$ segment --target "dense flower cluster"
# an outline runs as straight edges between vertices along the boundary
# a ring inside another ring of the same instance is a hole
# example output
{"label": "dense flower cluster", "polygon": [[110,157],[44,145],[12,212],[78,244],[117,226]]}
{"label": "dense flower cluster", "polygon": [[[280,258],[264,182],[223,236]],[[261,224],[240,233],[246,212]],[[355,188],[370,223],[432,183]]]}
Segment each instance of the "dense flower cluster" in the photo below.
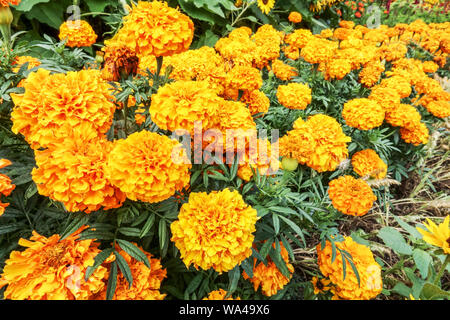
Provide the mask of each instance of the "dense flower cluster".
{"label": "dense flower cluster", "polygon": [[[14,189],[15,189],[15,185],[14,185],[9,177],[3,174],[0,174],[0,198],[3,194],[3,196],[9,196]],[[6,159],[0,159],[0,169],[1,169],[12,164],[10,161]],[[9,204],[10,203],[2,203],[0,200],[0,216],[4,213],[5,209]]]}
{"label": "dense flower cluster", "polygon": [[59,32],[59,39],[62,41],[66,41],[65,45],[69,47],[89,47],[93,45],[97,40],[97,36],[92,28],[88,22],[83,20],[76,20],[74,21],[67,21],[63,23],[60,27]]}
{"label": "dense flower cluster", "polygon": [[[318,255],[318,265],[323,275],[328,278],[337,287],[334,289],[335,299],[348,300],[369,300],[374,298],[382,291],[381,267],[374,259],[372,252],[368,247],[355,242],[349,237],[345,237],[344,241],[335,243],[337,250],[336,256],[333,262],[333,251],[331,243],[327,240],[324,249],[319,243],[316,248]],[[346,268],[345,278],[343,268],[343,256],[340,250],[344,250],[350,254],[360,278],[359,284],[357,278],[352,268]]]}
{"label": "dense flower cluster", "polygon": [[257,218],[256,210],[244,202],[241,195],[236,191],[225,190],[221,191],[214,191],[210,193],[190,193],[189,201],[182,206],[177,220],[171,224],[172,240],[180,251],[183,262],[188,266],[192,264],[205,270],[212,268],[220,273],[229,271],[252,254],[252,246]]}

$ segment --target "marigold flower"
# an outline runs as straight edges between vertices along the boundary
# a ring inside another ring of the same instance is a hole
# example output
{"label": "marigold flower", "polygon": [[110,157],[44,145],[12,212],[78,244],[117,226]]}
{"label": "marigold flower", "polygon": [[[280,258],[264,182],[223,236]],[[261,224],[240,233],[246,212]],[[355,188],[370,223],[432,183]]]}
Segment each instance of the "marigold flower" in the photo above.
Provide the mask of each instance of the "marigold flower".
{"label": "marigold flower", "polygon": [[330,180],[328,192],[334,208],[346,215],[359,216],[365,215],[373,206],[373,202],[377,199],[367,182],[361,179],[356,179],[351,176],[345,175],[331,181]]}
{"label": "marigold flower", "polygon": [[242,103],[246,103],[249,110],[252,115],[255,115],[259,113],[263,113],[264,114],[268,112],[270,105],[270,100],[263,92],[258,90],[253,90],[255,91],[245,91],[241,98]]}
{"label": "marigold flower", "polygon": [[290,34],[285,37],[285,43],[289,44],[289,45],[298,49],[299,48],[304,48],[308,42],[312,39],[313,39],[313,35],[309,29],[297,29],[292,33]]}
{"label": "marigold flower", "polygon": [[391,124],[392,126],[401,127],[412,127],[421,120],[421,116],[415,107],[407,104],[399,104],[394,108],[390,111],[386,113],[386,117],[385,118],[387,123]]}
{"label": "marigold flower", "polygon": [[321,114],[310,116],[306,123],[311,129],[314,139],[316,142],[316,146],[313,152],[309,158],[306,164],[312,168],[319,172],[334,171],[342,161],[348,157],[347,143],[351,142],[351,138],[344,134],[340,125],[334,118]]}
{"label": "marigold flower", "polygon": [[[9,196],[16,186],[14,185],[9,177],[3,174],[0,174],[0,198],[2,194],[5,197]],[[10,161],[6,159],[0,159],[0,169],[1,169],[12,164]],[[10,203],[2,203],[0,200],[0,216],[4,213],[5,209],[9,204]]]}
{"label": "marigold flower", "polygon": [[[254,277],[250,278],[244,270],[243,274],[243,278],[248,279],[254,286],[254,290],[257,291],[260,285],[263,294],[269,297],[274,295],[286,285],[291,280],[294,269],[293,265],[289,263],[289,258],[288,253],[286,249],[280,241],[280,248],[281,250],[280,254],[286,264],[287,268],[291,274],[289,277],[284,276],[271,259],[267,256],[267,265],[260,261],[257,265],[256,257],[254,260],[253,272],[253,276]],[[275,243],[273,243],[273,247],[275,248]]]}
{"label": "marigold flower", "polygon": [[303,110],[312,102],[311,90],[307,84],[294,83],[290,83],[286,85],[281,85],[278,87],[277,94],[278,101],[284,106],[290,109],[298,109]]}
{"label": "marigold flower", "polygon": [[262,79],[260,70],[249,66],[241,66],[237,65],[232,68],[227,74],[226,82],[228,87],[234,89],[252,91],[261,89],[262,83]]}
{"label": "marigold flower", "polygon": [[288,20],[293,23],[300,23],[302,21],[302,17],[301,13],[294,11],[290,13],[288,17]]}
{"label": "marigold flower", "polygon": [[[321,249],[321,244],[317,244],[318,261],[319,267],[323,275],[329,279],[336,287],[334,291],[336,298],[347,300],[369,300],[374,298],[381,292],[382,288],[381,268],[375,260],[371,251],[368,247],[355,242],[349,237],[345,237],[344,241],[340,242],[335,242],[336,247],[340,250],[336,250],[336,256],[333,262],[333,251],[331,243],[327,240],[325,247]],[[348,261],[346,264],[347,266],[344,279],[342,255],[341,250],[344,250],[350,254],[359,276],[360,280],[359,284],[356,276],[352,268],[348,268]]]}
{"label": "marigold flower", "polygon": [[327,279],[320,279],[317,277],[313,277],[311,281],[311,282],[313,285],[314,290],[314,294],[316,295],[320,293],[324,293],[331,290],[331,286],[330,285],[331,281]]}
{"label": "marigold flower", "polygon": [[422,63],[423,71],[427,73],[432,73],[436,72],[439,68],[439,67],[435,62],[431,61],[426,61]]}
{"label": "marigold flower", "polygon": [[280,156],[295,159],[302,164],[306,163],[313,152],[316,146],[316,142],[309,126],[305,124],[287,132],[286,135],[280,138],[279,142]]}
{"label": "marigold flower", "polygon": [[21,132],[33,149],[48,146],[61,136],[60,130],[62,126],[69,125],[74,128],[82,123],[86,122],[96,129],[99,135],[106,133],[110,128],[116,108],[110,85],[102,79],[99,70],[83,70],[76,72],[71,71],[66,74],[50,74],[50,71],[40,68],[35,72],[31,73],[24,82],[25,93],[21,94],[10,94],[15,105],[11,115],[13,123],[12,131],[17,134]]}
{"label": "marigold flower", "polygon": [[429,138],[429,131],[426,125],[422,122],[418,122],[410,127],[405,127],[400,129],[401,138],[407,143],[410,143],[416,146],[427,143]]}
{"label": "marigold flower", "polygon": [[366,64],[363,68],[359,74],[359,82],[365,86],[370,88],[378,82],[382,73],[384,72],[385,68],[384,64],[378,60],[374,60]]}
{"label": "marigold flower", "polygon": [[99,266],[86,282],[84,278],[87,268],[94,265],[94,258],[101,251],[98,247],[99,243],[93,239],[83,240],[78,240],[80,232],[87,227],[82,227],[64,240],[60,240],[60,236],[56,234],[48,238],[40,235],[34,230],[29,240],[19,239],[19,245],[27,248],[23,251],[12,251],[0,278],[0,288],[7,285],[4,295],[5,299],[20,300],[88,300],[105,287],[104,279],[109,275],[105,267]]}
{"label": "marigold flower", "polygon": [[281,80],[286,81],[292,80],[292,78],[298,76],[298,74],[297,70],[293,67],[288,65],[281,61],[281,60],[278,59],[273,62],[272,63],[272,70],[276,77]]}
{"label": "marigold flower", "polygon": [[283,41],[284,34],[276,30],[271,24],[266,24],[258,28],[257,32],[250,38],[256,46],[256,50],[254,59],[253,63],[256,68],[262,69],[267,66],[268,66],[270,62],[275,60],[280,57],[280,53],[281,45]]}
{"label": "marigold flower", "polygon": [[389,112],[395,108],[400,104],[400,100],[401,100],[400,96],[396,90],[389,87],[376,87],[378,88],[374,88],[368,98],[368,99],[373,101],[377,103],[380,106],[387,112]]}
{"label": "marigold flower", "polygon": [[333,79],[341,80],[342,79],[349,73],[350,73],[352,69],[352,65],[350,61],[346,59],[332,59],[326,63],[325,70],[325,78],[326,80]]}
{"label": "marigold flower", "polygon": [[30,56],[19,56],[15,58],[13,72],[18,72],[21,66],[22,66],[26,63],[28,63],[28,65],[27,70],[40,66],[41,63],[40,60],[34,57]]}
{"label": "marigold flower", "polygon": [[181,258],[188,268],[192,263],[196,269],[201,268],[205,270],[212,268],[220,273],[229,271],[253,254],[251,249],[254,238],[252,233],[256,231],[255,224],[258,219],[256,210],[245,203],[239,192],[226,189],[222,191],[213,191],[209,193],[190,193],[189,201],[182,206],[177,220],[171,224],[172,240],[180,251]]}
{"label": "marigold flower", "polygon": [[343,108],[342,115],[345,120],[347,125],[351,127],[357,128],[361,130],[370,130],[377,127],[381,126],[384,120],[385,112],[383,108],[376,102],[372,100],[365,98],[358,98],[349,101],[345,103]]}
{"label": "marigold flower", "polygon": [[438,101],[432,101],[426,105],[426,109],[432,114],[437,117],[441,118],[445,118],[449,116],[450,116],[450,101],[445,101],[442,100]]}
{"label": "marigold flower", "polygon": [[191,165],[181,144],[176,141],[153,132],[145,131],[140,131],[132,134],[125,139],[115,141],[112,149],[109,153],[105,170],[108,178],[111,183],[125,193],[128,198],[135,201],[138,200],[151,203],[159,202],[170,198],[176,191],[180,191],[189,184],[190,178],[190,171]]}
{"label": "marigold flower", "polygon": [[11,5],[17,5],[22,1],[20,0],[0,0],[0,6],[7,7]]}
{"label": "marigold flower", "polygon": [[[225,60],[229,62],[231,65],[252,66],[253,62],[256,58],[257,52],[258,50],[256,44],[250,39],[250,35],[246,32],[244,30],[240,30],[240,32],[234,33],[235,37],[231,34],[227,37],[219,39],[216,44],[215,48]],[[235,31],[239,29],[233,30]]]}
{"label": "marigold flower", "polygon": [[151,55],[156,57],[167,56],[183,52],[189,49],[193,38],[194,29],[194,25],[192,21],[187,15],[183,14],[177,9],[169,7],[166,2],[158,1],[138,1],[137,5],[133,5],[131,13],[124,17],[123,25],[112,39],[104,42],[107,46],[111,42],[117,42],[126,45],[135,52],[139,56],[147,56]]}
{"label": "marigold flower", "polygon": [[104,67],[102,71],[103,78],[108,81],[118,81],[123,78],[126,79],[130,75],[136,75],[138,70],[139,59],[133,51],[127,47],[123,45],[113,43],[101,49],[105,52],[104,57]]}
{"label": "marigold flower", "polygon": [[98,210],[102,207],[106,210],[120,207],[125,199],[125,195],[118,189],[110,184],[105,175],[106,158],[111,149],[111,144],[103,137],[99,137],[97,133],[88,123],[84,123],[74,129],[68,126],[60,128],[60,132],[64,136],[48,149],[40,151],[36,149],[35,154],[37,168],[32,170],[32,177],[40,194],[57,201],[61,201],[69,212],[83,211],[87,213]]}
{"label": "marigold flower", "polygon": [[283,51],[285,55],[288,59],[294,60],[298,60],[300,56],[300,51],[297,47],[290,45],[283,47]]}
{"label": "marigold flower", "polygon": [[89,47],[93,45],[97,40],[97,36],[92,28],[88,22],[83,20],[77,20],[73,21],[67,21],[62,24],[59,29],[59,39],[62,41],[66,40],[65,45],[69,47]]}
{"label": "marigold flower", "polygon": [[387,171],[387,167],[386,163],[382,160],[374,150],[370,149],[367,149],[357,152],[353,155],[351,160],[354,171],[361,177],[369,176],[378,179],[382,179],[386,177]]}
{"label": "marigold flower", "polygon": [[387,78],[383,79],[377,87],[381,87],[390,88],[394,90],[399,94],[400,98],[405,98],[410,96],[412,92],[412,89],[410,84],[408,80],[401,76],[394,76]]}
{"label": "marigold flower", "polygon": [[313,40],[309,41],[301,50],[300,55],[308,62],[314,64],[321,63],[325,63],[329,61],[333,56],[338,45],[336,42],[331,41],[324,39],[314,37]]}
{"label": "marigold flower", "polygon": [[355,27],[355,23],[352,21],[342,20],[339,22],[339,26],[343,28],[349,29],[353,29]]}
{"label": "marigold flower", "polygon": [[220,290],[215,290],[210,292],[207,297],[203,298],[203,300],[241,300],[241,299],[242,298],[238,297],[235,299],[232,298],[232,296],[228,296],[230,297],[226,298],[228,292],[222,289],[218,289]]}
{"label": "marigold flower", "polygon": [[421,228],[417,227],[417,230],[423,235],[423,240],[432,245],[442,248],[445,254],[450,254],[450,225],[449,227],[450,219],[450,215],[447,215],[443,222],[437,226],[434,222],[427,218],[425,225],[426,229],[425,230]]}

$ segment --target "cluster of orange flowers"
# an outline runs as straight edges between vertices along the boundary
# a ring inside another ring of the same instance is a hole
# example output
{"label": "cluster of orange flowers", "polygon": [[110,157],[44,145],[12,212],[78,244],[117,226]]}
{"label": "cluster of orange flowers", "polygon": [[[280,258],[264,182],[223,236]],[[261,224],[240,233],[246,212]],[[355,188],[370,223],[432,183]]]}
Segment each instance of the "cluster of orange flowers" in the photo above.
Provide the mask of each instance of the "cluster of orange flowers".
{"label": "cluster of orange flowers", "polygon": [[[15,185],[14,185],[9,177],[3,174],[0,174],[0,198],[2,194],[5,197],[10,195],[13,190],[15,189]],[[0,169],[1,169],[12,164],[10,161],[6,159],[0,159]],[[0,200],[0,216],[4,213],[5,209],[9,204],[10,203],[2,203]]]}

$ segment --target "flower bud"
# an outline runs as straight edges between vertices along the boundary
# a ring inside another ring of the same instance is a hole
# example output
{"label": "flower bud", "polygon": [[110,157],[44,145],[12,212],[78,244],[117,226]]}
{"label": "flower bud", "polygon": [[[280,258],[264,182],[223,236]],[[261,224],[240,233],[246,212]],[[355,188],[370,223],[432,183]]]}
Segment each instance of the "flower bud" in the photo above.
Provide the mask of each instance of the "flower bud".
{"label": "flower bud", "polygon": [[13,15],[9,6],[1,6],[0,4],[0,25],[11,25],[11,24],[13,20]]}

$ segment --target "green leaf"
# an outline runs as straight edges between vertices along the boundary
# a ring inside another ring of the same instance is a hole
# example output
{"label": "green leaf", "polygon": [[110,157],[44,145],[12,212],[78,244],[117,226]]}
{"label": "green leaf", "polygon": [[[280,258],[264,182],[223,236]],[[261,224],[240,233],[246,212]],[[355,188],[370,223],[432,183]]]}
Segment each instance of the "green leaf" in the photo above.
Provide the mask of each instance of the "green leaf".
{"label": "green leaf", "polygon": [[290,226],[293,231],[299,235],[302,239],[304,242],[304,236],[302,231],[299,226],[294,223],[294,222],[289,219],[285,217],[280,215],[279,217]]}
{"label": "green leaf", "polygon": [[132,257],[139,261],[143,262],[150,270],[150,264],[148,258],[142,250],[140,249],[135,245],[128,241],[120,239],[117,239],[117,242],[122,249],[126,252]]}
{"label": "green leaf", "polygon": [[85,275],[85,281],[88,281],[89,278],[92,274],[113,252],[113,248],[107,248],[102,251],[94,258],[94,262],[93,266],[91,266],[87,267]]}
{"label": "green leaf", "polygon": [[400,232],[395,229],[391,227],[384,227],[378,232],[378,237],[382,239],[386,245],[399,254],[410,255],[412,254],[412,247],[407,244],[404,238],[400,233]]}
{"label": "green leaf", "polygon": [[114,255],[115,255],[118,266],[130,286],[127,288],[131,288],[133,282],[133,278],[132,273],[128,264],[123,256],[121,255],[116,251],[114,251]]}
{"label": "green leaf", "polygon": [[279,218],[277,214],[273,214],[272,217],[275,233],[276,234],[278,234],[280,230],[280,222]]}
{"label": "green leaf", "polygon": [[94,230],[90,229],[92,230],[87,230],[82,232],[79,238],[81,240],[91,239],[102,240],[110,240],[114,239],[114,235],[113,233],[108,231]]}
{"label": "green leaf", "polygon": [[106,300],[111,300],[113,299],[116,288],[117,282],[117,265],[116,261],[113,261],[111,265],[111,267],[108,279],[106,296]]}
{"label": "green leaf", "polygon": [[405,297],[409,298],[409,296],[411,293],[411,288],[407,287],[404,283],[400,282],[396,284],[392,290],[392,291],[397,293]]}
{"label": "green leaf", "polygon": [[109,0],[88,0],[90,1],[86,1],[86,3],[91,11],[94,12],[103,12],[108,5],[112,4],[113,3]]}
{"label": "green leaf", "polygon": [[253,266],[251,262],[253,259],[251,258],[249,262],[249,259],[244,259],[246,260],[242,261],[241,265],[244,270],[249,277],[252,278],[253,276]]}
{"label": "green leaf", "polygon": [[276,248],[274,249],[271,247],[269,254],[272,260],[275,264],[276,266],[285,277],[290,278],[291,274],[284,260],[281,255],[281,250],[280,245],[278,241],[276,241]]}
{"label": "green leaf", "polygon": [[237,265],[230,271],[228,273],[230,283],[229,284],[228,292],[231,294],[236,290],[240,277],[240,270],[239,265]]}
{"label": "green leaf", "polygon": [[141,233],[141,230],[137,228],[127,227],[120,227],[119,230],[119,232],[127,236],[134,237],[139,237]]}
{"label": "green leaf", "polygon": [[192,294],[198,287],[202,281],[203,279],[203,275],[200,273],[199,273],[192,279],[186,289],[185,294]]}
{"label": "green leaf", "polygon": [[61,234],[61,240],[63,240],[70,235],[76,231],[81,227],[87,223],[89,219],[89,216],[85,214],[82,213],[75,217]]}
{"label": "green leaf", "polygon": [[26,12],[30,11],[33,7],[35,5],[41,3],[47,3],[51,0],[24,0],[19,3],[19,5],[13,7],[19,11]]}
{"label": "green leaf", "polygon": [[20,223],[13,223],[5,225],[0,225],[0,235],[5,234],[18,230],[25,229],[26,227],[24,224]]}
{"label": "green leaf", "polygon": [[422,278],[424,279],[428,276],[429,267],[432,262],[432,257],[426,252],[422,250],[418,249],[414,249],[413,252],[413,258],[417,267],[418,268]]}
{"label": "green leaf", "polygon": [[147,220],[145,224],[142,229],[140,234],[139,237],[142,238],[149,232],[153,225],[155,221],[155,214],[150,214],[150,215]]}
{"label": "green leaf", "polygon": [[421,239],[422,237],[422,235],[418,232],[416,228],[403,221],[402,219],[394,215],[394,218],[401,227],[405,230],[413,237],[417,239]]}
{"label": "green leaf", "polygon": [[163,219],[162,218],[159,222],[158,232],[159,238],[160,248],[162,251],[165,247],[167,243],[166,243],[168,239],[167,238],[168,234],[167,233],[167,225],[165,220]]}
{"label": "green leaf", "polygon": [[443,299],[441,298],[449,299],[450,297],[450,293],[443,290],[437,286],[431,283],[425,283],[423,287],[420,295],[426,299],[430,300],[437,299]]}

